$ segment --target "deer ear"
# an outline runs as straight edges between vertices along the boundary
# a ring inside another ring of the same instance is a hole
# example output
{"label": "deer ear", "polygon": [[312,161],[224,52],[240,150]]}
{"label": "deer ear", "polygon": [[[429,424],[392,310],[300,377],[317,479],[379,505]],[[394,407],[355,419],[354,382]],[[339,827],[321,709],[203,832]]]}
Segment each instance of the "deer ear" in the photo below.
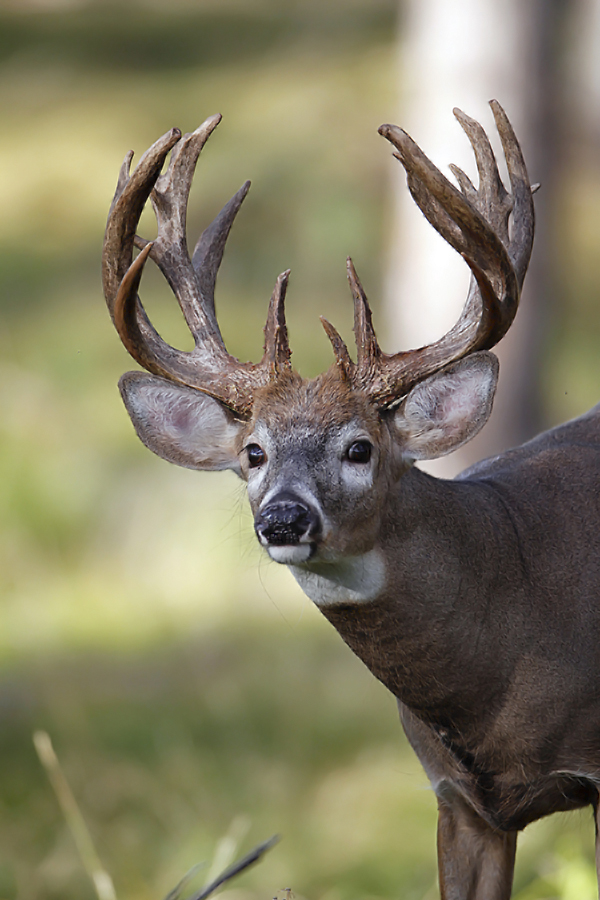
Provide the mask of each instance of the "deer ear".
{"label": "deer ear", "polygon": [[119,384],[122,397],[137,434],[146,447],[167,461],[187,468],[207,470],[233,469],[240,475],[240,468],[236,446],[236,439],[242,426],[223,405],[211,397],[197,390],[176,384],[160,377],[138,372],[130,372],[121,377]]}
{"label": "deer ear", "polygon": [[451,365],[416,385],[403,401],[395,414],[394,425],[397,440],[404,457],[415,460],[433,459],[448,454],[473,438],[486,423],[491,413],[498,375],[498,361],[494,354],[483,351],[471,355]]}

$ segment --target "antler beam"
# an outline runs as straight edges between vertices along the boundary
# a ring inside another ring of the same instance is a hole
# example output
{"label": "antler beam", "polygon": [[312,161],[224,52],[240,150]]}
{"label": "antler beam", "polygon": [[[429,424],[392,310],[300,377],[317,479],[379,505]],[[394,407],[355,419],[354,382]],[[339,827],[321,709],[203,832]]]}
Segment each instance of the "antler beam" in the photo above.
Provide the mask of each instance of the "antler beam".
{"label": "antler beam", "polygon": [[[396,147],[395,155],[406,169],[408,187],[415,201],[428,220],[447,242],[462,255],[472,271],[472,279],[465,307],[456,325],[437,342],[419,349],[387,355],[380,350],[373,328],[368,302],[352,264],[348,260],[348,277],[354,300],[357,363],[349,373],[356,385],[367,392],[377,406],[384,407],[393,403],[418,382],[443,367],[477,350],[490,349],[505,335],[514,318],[533,243],[534,215],[532,192],[521,150],[513,130],[500,104],[492,100],[491,105],[506,159],[511,187],[510,195],[502,183],[490,143],[482,127],[459,110],[453,111],[473,146],[479,175],[479,187],[475,188],[465,174],[455,166],[451,167],[459,183],[460,191],[435,167],[405,131],[393,125],[382,125],[378,131]],[[334,344],[338,365],[348,371],[347,350]],[[512,212],[512,239],[507,223]]]}

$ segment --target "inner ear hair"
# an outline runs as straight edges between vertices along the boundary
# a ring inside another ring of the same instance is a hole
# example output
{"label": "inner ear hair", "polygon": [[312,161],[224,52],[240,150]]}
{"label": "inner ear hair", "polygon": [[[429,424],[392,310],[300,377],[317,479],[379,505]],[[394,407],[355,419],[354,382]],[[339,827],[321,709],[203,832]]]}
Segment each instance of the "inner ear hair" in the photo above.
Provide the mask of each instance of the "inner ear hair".
{"label": "inner ear hair", "polygon": [[130,372],[123,376],[119,384],[122,397],[137,434],[150,450],[169,462],[188,468],[207,470],[234,469],[239,475],[240,467],[237,452],[237,439],[243,424],[220,402],[207,394],[195,389],[175,383],[161,377],[140,372]]}
{"label": "inner ear hair", "polygon": [[399,405],[394,415],[394,429],[403,455],[414,460],[431,459],[448,454],[473,438],[485,424],[490,417],[497,381],[499,364],[495,355],[487,351],[479,351],[445,368],[416,385]]}

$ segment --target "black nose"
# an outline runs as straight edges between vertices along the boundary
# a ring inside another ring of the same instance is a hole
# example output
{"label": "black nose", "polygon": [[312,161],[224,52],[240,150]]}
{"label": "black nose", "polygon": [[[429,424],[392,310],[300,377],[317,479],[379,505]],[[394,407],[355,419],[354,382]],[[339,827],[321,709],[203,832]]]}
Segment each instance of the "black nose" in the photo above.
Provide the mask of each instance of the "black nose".
{"label": "black nose", "polygon": [[255,530],[259,539],[272,545],[284,545],[297,544],[302,537],[315,537],[319,529],[319,518],[316,512],[300,499],[290,495],[279,495],[257,514],[255,521]]}

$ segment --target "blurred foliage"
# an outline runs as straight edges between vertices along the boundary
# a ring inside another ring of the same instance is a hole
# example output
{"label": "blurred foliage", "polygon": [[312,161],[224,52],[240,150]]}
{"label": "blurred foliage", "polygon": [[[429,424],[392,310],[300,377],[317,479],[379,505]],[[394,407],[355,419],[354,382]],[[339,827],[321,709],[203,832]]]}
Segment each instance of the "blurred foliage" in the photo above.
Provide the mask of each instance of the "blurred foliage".
{"label": "blurred foliage", "polygon": [[25,17],[8,13],[3,16],[0,43],[0,65],[25,58],[29,64],[59,59],[79,69],[95,69],[102,75],[106,70],[147,71],[155,75],[166,70],[247,65],[277,46],[289,48],[299,44],[307,44],[337,53],[350,47],[360,50],[366,45],[389,42],[395,15],[395,4],[389,0],[376,0],[370,3],[334,2],[327,5],[307,2],[232,4],[151,4],[87,3],[78,8],[61,11],[39,9],[36,15]]}
{"label": "blurred foliage", "polygon": [[[248,175],[256,181],[231,236],[218,286],[219,314],[229,348],[243,358],[257,358],[268,297],[277,273],[291,265],[289,320],[295,362],[309,375],[329,366],[330,350],[316,318],[322,312],[350,335],[350,307],[343,258],[352,253],[375,307],[381,294],[390,153],[375,128],[396,118],[395,2],[384,0],[261,2],[13,2],[0,7],[0,192],[4,206],[0,226],[0,586],[0,898],[87,898],[93,896],[30,741],[34,728],[48,729],[121,899],[163,897],[193,863],[211,858],[218,840],[241,815],[249,818],[248,846],[279,830],[284,841],[227,893],[230,899],[271,896],[284,885],[313,900],[435,897],[435,804],[423,774],[401,737],[393,701],[338,640],[282,569],[264,561],[255,547],[242,487],[234,478],[170,469],[136,442],[114,386],[130,363],[111,328],[101,297],[99,263],[103,224],[121,160],[130,146],[139,154],[173,124],[189,131],[218,109],[225,119],[203,152],[188,221],[194,238]],[[599,317],[591,315],[598,278],[598,180],[590,169],[565,191],[561,261],[567,310],[556,329],[547,379],[555,419],[595,403]],[[556,896],[581,900],[592,895],[592,825],[585,816],[554,817],[524,833],[516,881],[519,900]],[[143,299],[166,338],[184,347],[189,338],[158,277],[146,274]]]}

